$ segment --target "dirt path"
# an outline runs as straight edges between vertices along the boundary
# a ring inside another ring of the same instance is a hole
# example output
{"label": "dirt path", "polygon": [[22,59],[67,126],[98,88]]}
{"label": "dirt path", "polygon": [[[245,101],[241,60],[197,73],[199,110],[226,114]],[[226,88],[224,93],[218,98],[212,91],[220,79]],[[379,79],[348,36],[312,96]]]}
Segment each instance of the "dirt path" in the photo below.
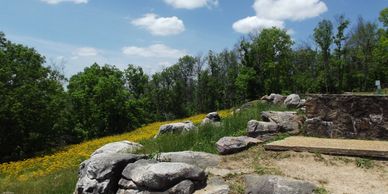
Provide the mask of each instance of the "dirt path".
{"label": "dirt path", "polygon": [[272,174],[285,176],[297,179],[309,181],[314,183],[321,187],[325,188],[329,193],[340,194],[352,194],[363,193],[384,194],[388,193],[388,161],[363,159],[352,157],[334,156],[308,153],[304,152],[291,152],[293,151],[280,152],[264,151],[263,146],[257,146],[246,151],[233,155],[223,157],[223,163],[219,166],[224,177],[230,185],[233,193],[243,193],[244,184],[242,176],[246,174],[254,173],[259,174]]}

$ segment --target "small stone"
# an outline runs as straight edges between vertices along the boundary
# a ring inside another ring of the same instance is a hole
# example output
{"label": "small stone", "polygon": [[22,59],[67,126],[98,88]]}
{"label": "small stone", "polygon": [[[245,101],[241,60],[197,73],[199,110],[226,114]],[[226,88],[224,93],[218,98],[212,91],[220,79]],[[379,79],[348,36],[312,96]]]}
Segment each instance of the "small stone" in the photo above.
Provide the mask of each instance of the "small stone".
{"label": "small stone", "polygon": [[219,153],[222,154],[231,154],[239,152],[248,148],[253,145],[263,142],[257,139],[245,136],[241,136],[239,137],[224,137],[217,141],[216,143],[216,147]]}

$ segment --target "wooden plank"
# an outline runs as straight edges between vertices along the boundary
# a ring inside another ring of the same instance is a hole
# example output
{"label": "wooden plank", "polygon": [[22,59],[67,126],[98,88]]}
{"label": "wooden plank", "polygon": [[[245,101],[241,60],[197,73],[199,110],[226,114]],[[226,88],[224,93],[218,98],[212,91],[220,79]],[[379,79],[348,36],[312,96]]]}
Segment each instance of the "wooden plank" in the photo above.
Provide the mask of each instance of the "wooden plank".
{"label": "wooden plank", "polygon": [[356,140],[334,139],[319,138],[303,137],[291,137],[264,145],[265,150],[284,151],[288,151],[307,152],[327,154],[352,156],[367,157],[381,158],[388,159],[388,141],[376,141]]}

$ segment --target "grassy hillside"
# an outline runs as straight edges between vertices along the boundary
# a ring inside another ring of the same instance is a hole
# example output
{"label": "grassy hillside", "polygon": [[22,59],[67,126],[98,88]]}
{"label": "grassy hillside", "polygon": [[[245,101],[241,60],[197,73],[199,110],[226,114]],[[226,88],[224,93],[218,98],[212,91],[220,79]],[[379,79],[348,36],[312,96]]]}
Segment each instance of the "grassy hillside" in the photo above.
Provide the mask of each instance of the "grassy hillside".
{"label": "grassy hillside", "polygon": [[[84,160],[88,158],[93,151],[105,144],[116,141],[127,140],[137,142],[143,140],[152,138],[157,132],[160,126],[167,123],[186,120],[190,120],[198,124],[206,116],[204,114],[194,116],[178,120],[162,122],[156,122],[145,126],[124,134],[97,139],[74,145],[69,146],[60,151],[53,154],[29,159],[22,161],[6,163],[0,164],[0,193],[7,191],[11,191],[17,193],[70,193],[73,191],[77,177],[77,172],[79,164]],[[226,117],[230,115],[230,110],[219,111],[222,117]]]}
{"label": "grassy hillside", "polygon": [[179,120],[153,123],[125,134],[114,136],[106,137],[70,146],[54,154],[11,163],[0,164],[0,192],[9,191],[17,193],[72,193],[77,179],[77,172],[79,164],[84,160],[88,158],[93,151],[107,143],[124,140],[139,142],[143,144],[145,148],[140,152],[148,154],[156,154],[160,152],[188,150],[203,151],[212,153],[216,152],[214,144],[220,138],[226,136],[236,136],[245,134],[246,125],[248,120],[255,119],[259,119],[260,112],[266,110],[281,110],[281,107],[265,104],[260,104],[235,115],[231,115],[229,110],[219,111],[220,114],[223,119],[222,126],[218,128],[211,126],[200,127],[199,131],[182,135],[165,135],[155,140],[151,139],[157,132],[160,126],[167,123],[185,120],[190,120],[197,124],[206,116],[202,114]]}

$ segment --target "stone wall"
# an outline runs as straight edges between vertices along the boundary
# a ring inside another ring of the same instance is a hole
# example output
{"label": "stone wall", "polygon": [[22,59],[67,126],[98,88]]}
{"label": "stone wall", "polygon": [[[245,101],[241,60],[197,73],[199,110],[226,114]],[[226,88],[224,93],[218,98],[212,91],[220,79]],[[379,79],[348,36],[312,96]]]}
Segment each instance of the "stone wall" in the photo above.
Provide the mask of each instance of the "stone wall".
{"label": "stone wall", "polygon": [[306,104],[306,115],[307,119],[305,123],[305,131],[306,135],[312,136],[336,138],[376,139],[388,140],[388,96],[367,96],[345,95],[309,95]]}

